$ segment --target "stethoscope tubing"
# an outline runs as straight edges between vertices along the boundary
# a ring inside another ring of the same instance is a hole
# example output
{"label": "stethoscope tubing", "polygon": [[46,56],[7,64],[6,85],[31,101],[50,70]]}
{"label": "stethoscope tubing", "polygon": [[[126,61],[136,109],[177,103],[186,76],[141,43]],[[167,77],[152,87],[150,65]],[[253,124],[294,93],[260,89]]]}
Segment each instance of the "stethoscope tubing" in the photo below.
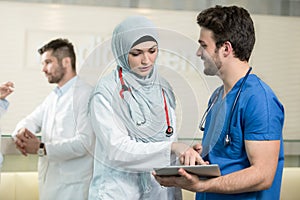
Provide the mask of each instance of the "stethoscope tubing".
{"label": "stethoscope tubing", "polygon": [[233,114],[238,101],[243,87],[252,69],[252,67],[250,67],[242,81],[241,86],[240,86],[235,99],[232,107],[230,113],[229,117],[229,121],[227,125],[227,129],[225,130],[227,130],[226,135],[230,134],[230,127],[232,120]]}
{"label": "stethoscope tubing", "polygon": [[[224,144],[225,142],[225,146],[229,145],[231,142],[230,131],[230,127],[232,120],[234,111],[238,101],[243,87],[252,69],[252,67],[251,66],[245,75],[245,76],[243,79],[236,96],[234,100],[233,105],[231,108],[230,114],[229,115],[229,119],[226,128],[226,134]],[[206,110],[201,119],[199,127],[201,131],[204,131],[204,127],[203,126],[206,120],[206,118],[208,114],[211,110],[213,106],[216,102],[218,98],[222,88],[219,88],[211,103]]]}
{"label": "stethoscope tubing", "polygon": [[[171,137],[173,134],[173,126],[172,128],[169,116],[169,113],[166,100],[165,93],[163,89],[162,88],[162,92],[164,103],[164,107],[166,118],[167,128],[165,132],[166,136],[167,137]],[[120,91],[119,94],[122,99],[124,99],[124,97],[123,93],[127,91],[130,92],[131,92],[131,89],[125,85],[125,84],[122,73],[122,69],[120,66],[118,70],[119,78],[121,85],[122,86]],[[146,123],[146,122],[144,119],[144,121],[139,123],[140,122],[135,123],[139,126]],[[144,118],[145,119],[145,115]]]}

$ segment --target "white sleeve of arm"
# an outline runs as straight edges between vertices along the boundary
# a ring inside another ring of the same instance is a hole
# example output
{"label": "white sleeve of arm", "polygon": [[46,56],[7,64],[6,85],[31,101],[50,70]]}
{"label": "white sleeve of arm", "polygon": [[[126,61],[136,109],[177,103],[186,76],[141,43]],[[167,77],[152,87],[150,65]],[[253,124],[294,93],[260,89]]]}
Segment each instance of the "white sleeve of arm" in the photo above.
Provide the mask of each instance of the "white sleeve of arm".
{"label": "white sleeve of arm", "polygon": [[43,104],[39,105],[34,111],[23,119],[17,124],[15,129],[12,134],[12,137],[15,138],[15,137],[18,133],[18,131],[22,128],[26,128],[34,134],[38,133],[41,131],[42,123],[44,112],[44,108]]}
{"label": "white sleeve of arm", "polygon": [[151,170],[155,167],[164,167],[170,165],[171,149],[172,141],[160,142],[150,142],[148,143],[138,142],[131,140],[126,129],[122,123],[117,123],[116,119],[113,115],[114,112],[110,104],[101,94],[96,94],[93,98],[91,102],[91,119],[97,140],[103,151],[102,155],[105,155],[108,163],[113,166],[128,169],[132,169],[140,171],[147,171]]}
{"label": "white sleeve of arm", "polygon": [[2,116],[6,111],[5,109],[0,106],[0,119]]}
{"label": "white sleeve of arm", "polygon": [[1,117],[6,111],[9,105],[9,102],[8,101],[4,99],[0,99],[0,119]]}

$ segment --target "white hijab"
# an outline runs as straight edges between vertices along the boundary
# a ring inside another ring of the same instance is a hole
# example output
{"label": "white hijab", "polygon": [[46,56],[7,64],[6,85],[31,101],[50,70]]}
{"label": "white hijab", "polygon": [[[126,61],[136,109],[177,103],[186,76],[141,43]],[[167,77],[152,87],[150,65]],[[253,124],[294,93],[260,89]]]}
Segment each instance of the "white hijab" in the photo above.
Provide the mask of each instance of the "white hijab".
{"label": "white hijab", "polygon": [[[131,138],[143,142],[155,142],[165,140],[166,136],[165,132],[167,128],[166,115],[164,105],[163,90],[166,98],[169,118],[170,118],[170,108],[175,109],[175,99],[172,89],[166,80],[159,76],[157,69],[157,66],[154,66],[152,71],[147,77],[142,77],[131,71],[128,60],[128,54],[134,43],[141,38],[148,35],[158,42],[158,38],[157,29],[151,21],[144,17],[140,16],[132,16],[127,18],[114,29],[112,40],[112,50],[117,63],[117,70],[121,67],[123,72],[122,74],[125,84],[131,91],[123,91],[124,99],[121,98],[120,95],[113,95],[113,108],[115,112],[122,120],[126,127]],[[119,87],[119,92],[122,87],[120,81],[119,76],[116,76]]]}

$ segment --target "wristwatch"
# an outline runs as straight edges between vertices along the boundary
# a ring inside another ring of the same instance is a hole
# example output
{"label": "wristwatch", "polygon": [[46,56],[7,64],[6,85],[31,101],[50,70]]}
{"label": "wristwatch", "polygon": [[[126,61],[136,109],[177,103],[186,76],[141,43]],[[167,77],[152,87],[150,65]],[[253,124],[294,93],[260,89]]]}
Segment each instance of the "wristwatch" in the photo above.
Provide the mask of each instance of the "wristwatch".
{"label": "wristwatch", "polygon": [[38,152],[37,152],[39,157],[43,157],[45,154],[45,147],[44,143],[41,142],[39,147]]}

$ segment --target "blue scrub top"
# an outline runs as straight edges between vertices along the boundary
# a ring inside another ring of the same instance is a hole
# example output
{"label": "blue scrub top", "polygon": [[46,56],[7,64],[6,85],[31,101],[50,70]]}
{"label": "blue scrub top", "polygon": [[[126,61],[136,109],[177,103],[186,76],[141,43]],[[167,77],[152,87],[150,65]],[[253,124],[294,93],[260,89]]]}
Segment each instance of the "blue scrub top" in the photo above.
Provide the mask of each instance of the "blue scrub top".
{"label": "blue scrub top", "polygon": [[284,157],[282,131],[284,120],[284,108],[269,86],[267,85],[254,74],[250,74],[244,85],[232,117],[229,134],[231,141],[229,145],[225,145],[226,131],[229,119],[230,112],[243,78],[239,80],[227,95],[225,99],[222,99],[223,89],[218,88],[212,96],[216,95],[218,90],[221,90],[219,97],[207,116],[204,135],[202,144],[204,152],[202,156],[212,164],[219,164],[222,176],[249,167],[250,165],[245,148],[244,140],[254,140],[258,141],[269,140],[280,140],[280,150],[277,169],[272,186],[267,190],[246,193],[236,194],[196,193],[196,200],[209,199],[220,199],[224,200],[229,199],[252,199],[269,200],[280,199],[280,193],[282,173],[284,164]]}

